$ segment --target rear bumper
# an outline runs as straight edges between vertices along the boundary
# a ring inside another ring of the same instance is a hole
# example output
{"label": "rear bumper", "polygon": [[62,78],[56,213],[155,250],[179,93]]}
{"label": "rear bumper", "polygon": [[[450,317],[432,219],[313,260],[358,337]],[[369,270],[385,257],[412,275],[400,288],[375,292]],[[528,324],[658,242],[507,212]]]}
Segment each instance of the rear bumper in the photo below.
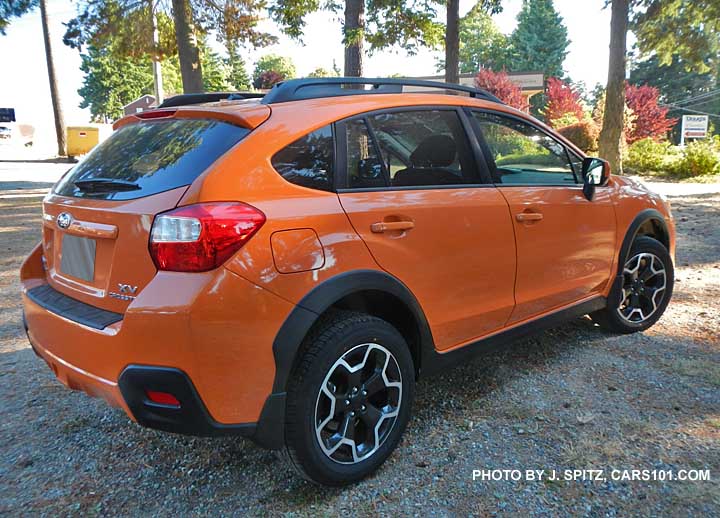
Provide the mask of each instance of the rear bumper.
{"label": "rear bumper", "polygon": [[[39,304],[27,295],[29,291],[46,285],[40,261],[40,253],[36,248],[21,269],[25,325],[29,340],[35,352],[46,361],[58,379],[71,389],[81,390],[124,410],[132,419],[145,426],[173,432],[198,435],[237,434],[250,437],[263,446],[274,448],[281,446],[285,395],[272,393],[275,365],[272,347],[277,330],[294,306],[223,268],[203,274],[191,275],[160,273],[138,295],[119,321],[98,329],[63,316],[62,311]],[[145,389],[174,393],[181,403],[181,408],[160,408],[145,399]]]}

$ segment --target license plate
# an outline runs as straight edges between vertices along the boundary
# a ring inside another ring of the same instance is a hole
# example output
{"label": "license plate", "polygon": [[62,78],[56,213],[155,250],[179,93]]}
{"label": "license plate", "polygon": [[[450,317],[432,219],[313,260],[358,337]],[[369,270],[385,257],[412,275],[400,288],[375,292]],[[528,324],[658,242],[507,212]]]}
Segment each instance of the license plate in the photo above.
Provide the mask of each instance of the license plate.
{"label": "license plate", "polygon": [[62,252],[60,269],[63,273],[79,279],[91,282],[94,280],[94,270],[96,250],[96,241],[92,239],[65,234],[62,241]]}

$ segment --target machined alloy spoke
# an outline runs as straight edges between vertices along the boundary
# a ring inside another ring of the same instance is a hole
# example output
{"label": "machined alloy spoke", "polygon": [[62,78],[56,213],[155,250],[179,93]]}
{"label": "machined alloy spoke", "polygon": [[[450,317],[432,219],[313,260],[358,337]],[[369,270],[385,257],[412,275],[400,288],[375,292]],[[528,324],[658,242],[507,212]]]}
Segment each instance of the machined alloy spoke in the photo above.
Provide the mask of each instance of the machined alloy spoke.
{"label": "machined alloy spoke", "polygon": [[631,323],[641,323],[654,314],[661,303],[666,289],[667,277],[665,268],[661,260],[652,253],[643,252],[633,256],[625,263],[623,272],[624,280],[622,290],[622,299],[617,309],[620,316]]}
{"label": "machined alloy spoke", "polygon": [[329,370],[319,391],[315,411],[316,437],[323,452],[331,459],[339,463],[350,464],[364,460],[378,450],[394,427],[402,400],[402,376],[397,361],[389,350],[379,344],[369,343],[356,346],[345,353]]}

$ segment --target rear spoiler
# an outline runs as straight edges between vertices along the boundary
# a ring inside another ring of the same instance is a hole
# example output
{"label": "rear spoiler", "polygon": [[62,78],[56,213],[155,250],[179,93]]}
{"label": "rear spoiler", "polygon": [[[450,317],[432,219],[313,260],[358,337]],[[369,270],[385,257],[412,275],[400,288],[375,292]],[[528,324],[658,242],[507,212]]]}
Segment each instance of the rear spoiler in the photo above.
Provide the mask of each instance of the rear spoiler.
{"label": "rear spoiler", "polygon": [[[116,130],[128,124],[136,123],[150,119],[181,118],[208,119],[215,119],[244,127],[252,130],[269,118],[271,110],[268,106],[257,103],[249,102],[248,104],[244,103],[208,106],[203,105],[193,106],[180,106],[176,108],[163,107],[165,103],[159,108],[125,116],[113,123],[113,129]],[[170,98],[167,102],[175,98]]]}

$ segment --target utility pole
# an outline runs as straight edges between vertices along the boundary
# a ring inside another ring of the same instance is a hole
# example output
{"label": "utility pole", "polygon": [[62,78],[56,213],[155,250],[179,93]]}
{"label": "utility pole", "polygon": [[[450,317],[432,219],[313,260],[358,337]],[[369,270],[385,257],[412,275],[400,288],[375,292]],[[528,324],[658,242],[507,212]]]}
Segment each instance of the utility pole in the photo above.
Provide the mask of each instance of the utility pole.
{"label": "utility pole", "polygon": [[46,0],[39,0],[44,41],[52,106],[53,110],[58,149],[58,156],[66,156],[66,140],[64,120],[58,91],[51,45],[48,18],[46,4]]}

